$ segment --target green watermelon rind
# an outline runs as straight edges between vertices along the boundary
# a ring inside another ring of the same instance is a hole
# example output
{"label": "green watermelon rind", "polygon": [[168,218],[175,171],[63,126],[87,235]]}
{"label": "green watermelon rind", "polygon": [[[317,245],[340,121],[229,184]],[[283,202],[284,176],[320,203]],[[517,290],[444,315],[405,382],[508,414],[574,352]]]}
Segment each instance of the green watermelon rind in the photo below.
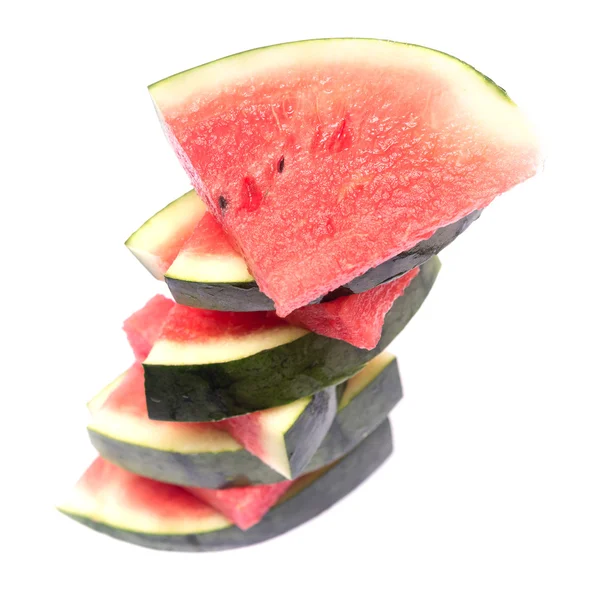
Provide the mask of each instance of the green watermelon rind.
{"label": "green watermelon rind", "polygon": [[[211,488],[221,488],[233,485],[254,485],[271,484],[285,481],[285,477],[268,466],[244,449],[214,453],[184,453],[132,444],[112,438],[89,429],[88,431],[92,444],[105,459],[131,472],[153,479],[183,486]],[[391,355],[350,400],[344,401],[322,443],[301,473],[316,471],[346,455],[379,426],[402,398],[402,387],[396,359]]]}
{"label": "green watermelon rind", "polygon": [[64,514],[94,530],[120,540],[156,550],[197,552],[233,549],[260,543],[283,534],[303,524],[327,510],[355,489],[377,470],[392,453],[393,444],[390,424],[387,420],[355,449],[323,473],[314,478],[309,474],[305,483],[301,479],[296,485],[296,489],[285,495],[282,501],[270,510],[261,522],[246,531],[231,526],[198,534],[150,534],[128,529],[126,521],[121,528],[92,519],[85,515],[70,512],[68,506],[58,507]]}

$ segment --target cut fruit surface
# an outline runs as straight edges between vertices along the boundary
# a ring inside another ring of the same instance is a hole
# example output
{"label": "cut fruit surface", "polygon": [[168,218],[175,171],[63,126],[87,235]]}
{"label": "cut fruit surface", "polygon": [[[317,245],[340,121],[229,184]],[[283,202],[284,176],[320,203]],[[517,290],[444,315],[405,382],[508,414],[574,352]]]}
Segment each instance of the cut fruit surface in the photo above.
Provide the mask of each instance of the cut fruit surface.
{"label": "cut fruit surface", "polygon": [[467,64],[444,53],[418,46],[372,39],[323,39],[271,46],[231,56],[175,75],[149,87],[167,136],[199,195],[222,225],[263,292],[274,301],[278,315],[286,315],[362,275],[366,271],[431,237],[435,231],[487,206],[498,195],[535,174],[539,161],[539,146],[530,124],[502,88]]}
{"label": "cut fruit surface", "polygon": [[[92,441],[101,453],[119,465],[128,460],[136,464],[132,471],[145,474],[143,457],[145,449],[154,449],[171,455],[171,462],[177,465],[179,454],[195,459],[200,471],[215,469],[215,478],[225,477],[229,480],[252,475],[251,467],[257,463],[247,456],[252,454],[285,478],[293,478],[303,472],[327,434],[336,415],[337,403],[335,388],[331,387],[310,397],[276,408],[217,423],[175,423],[149,420],[147,416],[143,368],[137,363],[101,392],[89,405],[92,414],[88,427]],[[124,459],[115,458],[111,452],[103,452],[112,446]],[[247,476],[244,472],[244,465],[250,470]],[[239,470],[227,472],[231,466]]]}
{"label": "cut fruit surface", "polygon": [[156,295],[147,302],[144,307],[134,313],[124,321],[123,327],[130,345],[134,353],[136,360],[141,361],[145,360],[154,344],[159,336],[163,325],[169,313],[175,304],[173,301],[161,295]]}
{"label": "cut fruit surface", "polygon": [[58,507],[64,514],[97,531],[128,542],[156,549],[175,551],[212,551],[252,545],[282,534],[306,522],[329,508],[355,488],[373,473],[393,451],[390,426],[387,420],[354,450],[338,462],[319,471],[299,478],[259,523],[246,531],[242,531],[216,510],[183,488],[145,478],[128,472],[101,459],[97,460],[79,481],[70,497]]}
{"label": "cut fruit surface", "polygon": [[230,520],[242,530],[246,530],[258,523],[292,485],[294,481],[286,481],[273,484],[222,489],[194,488],[185,488],[193,495],[211,506]]}
{"label": "cut fruit surface", "polygon": [[[315,434],[294,426],[286,431],[284,423],[298,407],[296,424],[304,418],[300,409],[306,400],[299,400],[281,408],[260,412],[268,417],[251,441],[250,432],[238,432],[239,439],[252,446],[262,439],[273,457],[272,468],[264,462],[269,459],[262,453],[263,461],[250,452],[223,425],[230,421],[203,424],[154,421],[147,418],[142,379],[138,367],[132,368],[97,395],[88,405],[92,414],[88,427],[91,441],[102,456],[125,469],[150,478],[186,486],[209,488],[220,488],[233,485],[256,485],[282,482],[288,477],[284,463],[274,464],[278,453],[273,453],[273,441],[278,440],[279,448],[285,447],[292,456],[288,462],[294,478],[302,472],[318,470],[349,452],[381,423],[401,398],[402,392],[397,365],[393,356],[385,351],[370,362],[343,386],[338,411],[319,448],[303,470],[294,455],[293,450],[310,448],[314,443]],[[293,436],[294,428],[299,428],[300,435]],[[278,423],[277,413],[284,415]],[[309,420],[314,418],[305,410]]]}
{"label": "cut fruit surface", "polygon": [[286,319],[292,323],[299,325],[310,330],[315,333],[347,342],[357,347],[364,348],[370,350],[376,347],[381,336],[382,329],[386,315],[396,300],[403,295],[409,284],[418,273],[420,269],[416,268],[399,278],[363,293],[354,294],[337,298],[332,301],[303,307],[291,313]]}
{"label": "cut fruit surface", "polygon": [[269,312],[238,313],[209,311],[177,306],[171,311],[160,336],[144,363],[146,396],[149,416],[153,419],[175,421],[202,421],[219,420],[281,405],[315,393],[324,388],[340,383],[355,374],[394,339],[417,311],[432,287],[439,270],[438,258],[431,258],[409,284],[402,297],[398,297],[386,317],[379,343],[371,350],[363,350],[342,341],[318,335],[284,323]]}

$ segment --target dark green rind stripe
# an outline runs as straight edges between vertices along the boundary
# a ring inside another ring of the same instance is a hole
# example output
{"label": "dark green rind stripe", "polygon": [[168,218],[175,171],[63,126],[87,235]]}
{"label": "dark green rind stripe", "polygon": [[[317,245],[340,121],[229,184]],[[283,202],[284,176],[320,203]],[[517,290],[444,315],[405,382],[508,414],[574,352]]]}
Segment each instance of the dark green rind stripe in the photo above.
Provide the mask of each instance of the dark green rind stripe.
{"label": "dark green rind stripe", "polygon": [[199,552],[232,549],[256,544],[281,535],[297,527],[324,512],[361,484],[391,455],[393,447],[390,425],[387,420],[358,447],[310,485],[300,491],[289,499],[271,509],[261,522],[247,531],[243,531],[233,526],[228,528],[196,535],[154,535],[124,530],[79,516],[65,513],[75,520],[95,530],[120,540],[158,550]]}
{"label": "dark green rind stripe", "polygon": [[[480,216],[480,210],[474,212],[454,223],[437,230],[432,237],[419,243],[409,250],[401,253],[373,268],[343,286],[313,302],[330,301],[342,296],[364,292],[377,286],[391,281],[423,264],[450,244]],[[165,280],[176,302],[187,306],[214,310],[247,312],[275,309],[272,300],[262,293],[255,282],[243,283],[208,283],[187,281],[166,276]]]}
{"label": "dark green rind stripe", "polygon": [[213,421],[285,404],[346,380],[360,370],[362,366],[386,348],[416,313],[432,288],[440,267],[439,260],[435,257],[424,264],[403,295],[397,299],[386,318],[381,339],[377,347],[370,351],[355,347],[346,342],[310,333],[290,343],[235,361],[196,366],[192,365],[182,366],[144,365],[146,397],[149,417],[156,420],[183,421]]}
{"label": "dark green rind stripe", "polygon": [[[351,281],[342,288],[354,293],[364,292],[377,286],[391,281],[421,265],[434,256],[438,254],[468,228],[481,215],[481,211],[476,210],[465,217],[452,224],[438,229],[430,238],[419,243],[409,250],[401,253],[377,266]],[[335,291],[329,295],[334,297],[343,295]]]}
{"label": "dark green rind stripe", "polygon": [[323,443],[313,457],[305,472],[315,471],[324,465],[332,463],[358,445],[372,433],[387,417],[392,410],[402,398],[403,393],[400,375],[396,359],[389,363],[376,378],[347,405],[339,411]]}
{"label": "dark green rind stripe", "polygon": [[337,402],[336,389],[333,385],[323,392],[314,396],[308,405],[289,430],[285,433],[284,437],[292,480],[302,474],[310,461],[324,440],[334,421],[337,413]]}
{"label": "dark green rind stripe", "polygon": [[[255,485],[277,483],[286,479],[266,465],[255,456],[244,450],[211,454],[206,453],[185,454],[148,448],[112,439],[90,430],[89,435],[93,445],[104,458],[130,471],[146,477],[178,485],[211,488],[221,488],[233,485]],[[323,442],[310,461],[304,472],[316,471],[346,455],[379,426],[402,397],[401,381],[395,360],[387,366],[337,414]]]}
{"label": "dark green rind stripe", "polygon": [[255,282],[243,283],[205,283],[188,281],[165,276],[165,280],[175,301],[180,304],[187,306],[213,310],[246,312],[266,310],[273,310],[274,306],[272,300],[262,293]]}

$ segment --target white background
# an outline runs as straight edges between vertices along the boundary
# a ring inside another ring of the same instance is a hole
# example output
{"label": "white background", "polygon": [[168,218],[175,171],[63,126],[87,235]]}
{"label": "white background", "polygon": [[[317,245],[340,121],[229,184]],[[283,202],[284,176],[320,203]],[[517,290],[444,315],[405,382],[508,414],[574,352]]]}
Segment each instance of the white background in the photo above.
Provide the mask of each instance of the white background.
{"label": "white background", "polygon": [[[0,218],[2,247],[2,372],[0,586],[4,588],[267,588],[538,589],[599,589],[600,583],[600,390],[598,376],[598,238],[599,192],[598,44],[591,2],[496,2],[253,2],[52,2],[5,2],[0,10],[1,102]],[[121,244],[146,217],[188,189],[187,180],[163,138],[145,86],[170,74],[242,49],[295,39],[328,36],[372,36],[424,44],[457,55],[498,81],[538,124],[546,146],[546,166],[542,175],[497,200],[468,232],[442,254],[444,266],[435,289],[418,316],[393,346],[402,367],[406,397],[394,414],[396,454],[369,483],[319,519],[274,542],[230,553],[190,555],[156,553],[114,541],[78,526],[52,509],[95,454],[87,441],[85,401],[131,362],[120,326],[123,319],[160,288]]]}

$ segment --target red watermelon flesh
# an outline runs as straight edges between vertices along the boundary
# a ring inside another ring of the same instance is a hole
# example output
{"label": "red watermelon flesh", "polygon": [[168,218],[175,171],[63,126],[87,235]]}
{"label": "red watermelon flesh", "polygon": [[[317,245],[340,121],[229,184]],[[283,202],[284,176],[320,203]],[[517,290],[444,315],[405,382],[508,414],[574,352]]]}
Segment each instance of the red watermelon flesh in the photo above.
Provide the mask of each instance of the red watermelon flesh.
{"label": "red watermelon flesh", "polygon": [[156,295],[147,302],[144,307],[137,311],[124,321],[123,328],[125,332],[136,359],[141,362],[146,359],[152,347],[160,334],[163,324],[167,316],[175,304],[173,301],[161,295]]}
{"label": "red watermelon flesh", "polygon": [[270,509],[288,489],[293,484],[293,480],[272,484],[223,489],[222,490],[190,487],[185,489],[198,498],[204,501],[233,522],[242,530],[246,530],[261,521]]}
{"label": "red watermelon flesh", "polygon": [[394,281],[378,286],[366,292],[341,297],[329,302],[306,306],[291,313],[286,319],[292,323],[299,325],[321,335],[346,341],[359,348],[372,349],[376,347],[380,339],[385,316],[397,298],[403,295],[405,290],[413,279],[418,273],[419,269],[415,268]]}
{"label": "red watermelon flesh", "polygon": [[430,236],[438,229],[488,205],[494,197],[535,174],[539,162],[538,143],[527,121],[501,88],[462,61],[426,48],[378,40],[332,39],[286,44],[243,53],[199,67],[154,84],[149,88],[167,135],[199,195],[207,203],[243,255],[261,290],[274,301],[279,316],[287,315]]}
{"label": "red watermelon flesh", "polygon": [[271,312],[226,312],[200,309],[174,304],[163,323],[159,340],[186,343],[224,340],[230,337],[240,337],[258,333],[264,330],[286,325],[286,323]]}
{"label": "red watermelon flesh", "polygon": [[[185,488],[139,476],[107,461],[98,456],[79,480],[68,504],[72,507],[89,507],[89,499],[94,497],[94,502],[106,520],[117,519],[124,514],[134,515],[137,530],[155,533],[169,533],[174,528],[180,532],[182,526],[192,532],[228,527],[232,523],[245,530],[258,523],[294,482],[290,481],[267,485],[221,490],[210,490],[202,488]],[[157,526],[162,527],[162,531],[157,531]]]}
{"label": "red watermelon flesh", "polygon": [[183,245],[178,254],[185,253],[193,255],[225,255],[229,256],[237,253],[234,247],[223,230],[221,226],[214,216],[206,214],[198,223]]}
{"label": "red watermelon flesh", "polygon": [[93,496],[97,498],[106,497],[108,502],[118,497],[118,509],[121,511],[134,510],[147,519],[149,525],[159,517],[167,527],[170,521],[175,523],[183,519],[188,520],[190,524],[207,520],[223,520],[220,514],[213,508],[183,488],[149,479],[129,472],[98,456],[76,484],[75,492],[80,497]]}
{"label": "red watermelon flesh", "polygon": [[151,429],[155,438],[167,439],[176,437],[180,439],[186,436],[196,436],[209,435],[216,430],[221,430],[225,428],[222,423],[204,423],[153,421],[148,418],[144,385],[144,375],[143,366],[136,362],[123,375],[116,386],[110,393],[101,406],[94,409],[94,413],[101,411],[136,419],[144,428]]}
{"label": "red watermelon flesh", "polygon": [[93,412],[96,424],[104,418],[100,412],[109,419],[116,417],[121,421],[126,418],[129,424],[145,438],[152,438],[156,441],[171,441],[172,447],[175,440],[188,447],[195,445],[195,441],[203,437],[214,438],[216,432],[225,432],[245,449],[269,465],[273,463],[269,454],[269,450],[263,441],[277,435],[270,424],[269,420],[262,420],[271,412],[278,412],[280,408],[265,410],[216,422],[171,422],[160,420],[149,420],[144,387],[144,369],[140,363],[135,363],[121,377],[106,399],[98,406],[94,406]]}

